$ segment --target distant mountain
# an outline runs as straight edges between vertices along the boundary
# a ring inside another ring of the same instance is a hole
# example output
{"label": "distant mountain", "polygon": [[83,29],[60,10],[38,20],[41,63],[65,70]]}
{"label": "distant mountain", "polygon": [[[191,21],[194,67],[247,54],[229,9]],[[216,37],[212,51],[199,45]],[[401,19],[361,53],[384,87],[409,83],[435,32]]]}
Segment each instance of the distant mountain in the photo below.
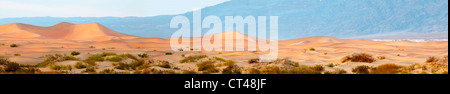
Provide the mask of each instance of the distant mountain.
{"label": "distant mountain", "polygon": [[[202,18],[211,15],[220,16],[223,22],[225,16],[234,16],[238,15],[243,16],[279,16],[279,35],[281,40],[293,39],[314,36],[329,36],[341,38],[352,38],[360,36],[382,35],[387,36],[411,34],[418,34],[434,32],[443,32],[448,31],[448,0],[232,0],[215,6],[207,7],[202,9]],[[163,15],[151,17],[77,17],[65,18],[43,17],[19,18],[12,18],[0,19],[0,24],[17,23],[24,23],[42,26],[50,26],[60,22],[82,23],[97,22],[119,32],[144,37],[149,37],[168,38],[178,29],[169,29],[170,20],[177,15]],[[179,14],[186,16],[192,20],[192,11],[184,14]],[[245,34],[245,31],[238,31]]]}
{"label": "distant mountain", "polygon": [[0,37],[7,38],[16,38],[20,39],[23,38],[54,39],[59,39],[80,40],[96,40],[100,41],[104,40],[121,39],[126,39],[139,38],[134,36],[120,33],[112,30],[102,25],[97,23],[79,24],[73,24],[65,22],[63,22],[56,25],[49,27],[42,27],[19,23],[15,23],[3,25],[0,25]]}

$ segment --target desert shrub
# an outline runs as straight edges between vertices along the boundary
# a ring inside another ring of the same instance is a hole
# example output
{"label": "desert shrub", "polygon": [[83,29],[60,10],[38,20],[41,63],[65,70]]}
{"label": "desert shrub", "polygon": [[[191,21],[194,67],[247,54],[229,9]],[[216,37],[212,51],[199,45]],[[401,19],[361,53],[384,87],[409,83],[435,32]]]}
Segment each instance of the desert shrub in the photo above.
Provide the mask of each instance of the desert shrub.
{"label": "desert shrub", "polygon": [[328,71],[324,72],[324,74],[347,74],[347,71],[346,71],[342,69],[337,69],[333,71],[334,72]]}
{"label": "desert shrub", "polygon": [[53,61],[44,61],[42,62],[37,64],[38,67],[45,67],[49,65],[55,64],[57,62]]}
{"label": "desert shrub", "polygon": [[12,48],[17,47],[19,46],[16,44],[11,44],[10,47],[14,47]]}
{"label": "desert shrub", "polygon": [[359,66],[358,66],[352,69],[352,72],[358,74],[368,74],[369,72],[370,67],[366,65],[361,65]]}
{"label": "desert shrub", "polygon": [[167,61],[164,61],[160,62],[157,66],[164,68],[171,68],[171,66],[169,62]]}
{"label": "desert shrub", "polygon": [[165,53],[165,55],[173,55],[173,53],[172,52],[169,52]]}
{"label": "desert shrub", "polygon": [[238,68],[228,67],[222,70],[222,74],[242,74],[241,70]]}
{"label": "desert shrub", "polygon": [[89,46],[89,48],[97,48],[94,46]]}
{"label": "desert shrub", "polygon": [[150,56],[146,53],[141,53],[143,54],[138,54],[139,57],[144,58],[148,58]]}
{"label": "desert shrub", "polygon": [[226,62],[228,60],[218,57],[212,57],[219,61],[221,61]]}
{"label": "desert shrub", "polygon": [[138,60],[139,59],[135,56],[130,54],[121,54],[117,56],[128,59],[129,58],[134,60]]}
{"label": "desert shrub", "polygon": [[46,59],[42,62],[36,65],[39,67],[46,67],[46,66],[54,64],[54,63],[68,60],[75,59],[71,57],[67,57],[57,53],[56,54],[52,54],[43,56],[40,58],[44,58]]}
{"label": "desert shrub", "polygon": [[261,73],[264,74],[281,74],[282,70],[280,67],[276,66],[265,66],[267,67],[263,67],[265,68],[261,70]]}
{"label": "desert shrub", "polygon": [[336,65],[332,63],[331,63],[326,66],[328,67],[334,67]]}
{"label": "desert shrub", "polygon": [[20,69],[21,69],[20,64],[19,64],[15,62],[8,62],[8,63],[6,67],[5,69],[4,67],[4,71],[9,72],[14,72]]}
{"label": "desert shrub", "polygon": [[121,62],[117,64],[118,65],[114,67],[117,69],[124,70],[129,70],[130,66],[129,68],[129,65],[126,63]]}
{"label": "desert shrub", "polygon": [[88,73],[92,74],[96,73],[96,71],[94,67],[90,67],[86,68],[86,69],[81,72],[83,73]]}
{"label": "desert shrub", "polygon": [[107,58],[106,60],[113,62],[119,62],[123,60],[122,57],[118,56],[114,56],[114,57]]}
{"label": "desert shrub", "polygon": [[426,63],[428,63],[437,62],[438,60],[439,59],[433,56],[432,57],[428,57],[426,61]]}
{"label": "desert shrub", "polygon": [[113,69],[105,69],[101,71],[100,70],[99,74],[115,74],[115,70]]}
{"label": "desert shrub", "polygon": [[79,59],[73,56],[64,56],[62,60],[61,61],[74,60],[79,60]]}
{"label": "desert shrub", "polygon": [[386,59],[386,57],[384,56],[378,56],[377,59],[382,60]]}
{"label": "desert shrub", "polygon": [[198,71],[203,71],[211,73],[215,73],[219,71],[218,68],[217,70],[215,64],[214,66],[214,61],[209,60],[207,61],[203,61],[203,62],[196,65],[198,67]]}
{"label": "desert shrub", "polygon": [[181,73],[183,74],[199,74],[197,72],[189,70],[186,70]]}
{"label": "desert shrub", "polygon": [[249,71],[249,74],[261,74],[261,71],[255,68],[251,68]]}
{"label": "desert shrub", "polygon": [[224,61],[226,62],[222,64],[225,66],[231,67],[235,66],[235,62],[231,60],[227,60],[228,61]]}
{"label": "desert shrub", "polygon": [[347,56],[342,59],[342,63],[349,62],[349,61],[354,62],[366,62],[371,63],[377,61],[372,57],[373,56],[365,53],[360,53],[358,54],[354,54],[351,56]]}
{"label": "desert shrub", "polygon": [[103,57],[115,55],[118,55],[116,53],[108,52],[104,52],[101,54],[99,54]]}
{"label": "desert shrub", "polygon": [[227,61],[227,63],[225,63],[227,67],[226,68],[222,70],[222,74],[242,74],[241,70],[239,69],[241,68],[239,68],[235,65],[233,61]]}
{"label": "desert shrub", "polygon": [[258,58],[255,58],[251,59],[247,62],[250,64],[255,63],[259,63],[260,59]]}
{"label": "desert shrub", "polygon": [[144,63],[144,60],[134,60],[128,64],[131,69],[136,70],[139,66],[144,65],[145,61]]}
{"label": "desert shrub", "polygon": [[197,61],[197,60],[208,57],[207,55],[196,55],[192,56],[189,56],[179,61],[181,63],[198,62]]}
{"label": "desert shrub", "polygon": [[89,57],[85,60],[96,61],[104,61],[105,60],[103,56],[101,55],[94,55]]}
{"label": "desert shrub", "polygon": [[134,74],[162,74],[163,72],[157,69],[146,69],[142,71],[135,71]]}
{"label": "desert shrub", "polygon": [[15,54],[13,55],[15,56],[20,56],[22,55],[17,53]]}
{"label": "desert shrub", "polygon": [[0,56],[0,65],[3,65],[8,63],[9,61],[10,60],[6,57],[2,56]]}
{"label": "desert shrub", "polygon": [[86,67],[86,65],[82,64],[84,63],[78,62],[77,62],[74,67],[77,69],[87,68]]}
{"label": "desert shrub", "polygon": [[347,71],[346,71],[342,69],[336,69],[334,72],[334,74],[347,74]]}
{"label": "desert shrub", "polygon": [[72,66],[70,65],[65,66],[67,65],[52,65],[51,64],[50,69],[55,70],[72,70]]}
{"label": "desert shrub", "polygon": [[310,68],[313,69],[315,71],[320,71],[318,72],[324,71],[324,67],[321,65],[316,65]]}
{"label": "desert shrub", "polygon": [[167,71],[163,71],[163,74],[179,74],[173,70],[169,70]]}
{"label": "desert shrub", "polygon": [[74,51],[70,53],[72,54],[70,55],[75,56],[80,55],[80,52]]}
{"label": "desert shrub", "polygon": [[288,74],[321,74],[321,71],[322,71],[319,66],[309,67],[311,66],[304,66],[303,64],[303,66],[291,68],[292,69],[288,70]]}
{"label": "desert shrub", "polygon": [[315,51],[317,49],[313,48],[308,49],[311,51]]}
{"label": "desert shrub", "polygon": [[32,67],[28,67],[30,68],[21,68],[15,71],[16,74],[33,74],[38,73],[41,71],[39,69]]}
{"label": "desert shrub", "polygon": [[397,74],[401,71],[399,69],[403,67],[401,66],[399,66],[395,64],[384,64],[382,65],[381,65],[371,69],[370,74]]}

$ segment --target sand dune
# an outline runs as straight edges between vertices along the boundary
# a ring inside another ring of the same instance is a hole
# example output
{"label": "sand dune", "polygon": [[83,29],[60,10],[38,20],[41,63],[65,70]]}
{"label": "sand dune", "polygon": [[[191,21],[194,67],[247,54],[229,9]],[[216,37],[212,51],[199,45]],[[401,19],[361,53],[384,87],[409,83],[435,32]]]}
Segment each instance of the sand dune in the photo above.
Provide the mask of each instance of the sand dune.
{"label": "sand dune", "polygon": [[27,38],[50,39],[58,39],[79,40],[91,40],[102,41],[114,39],[128,39],[139,38],[137,37],[120,33],[110,29],[102,25],[97,23],[77,24],[73,24],[65,22],[63,22],[50,27],[42,27],[24,24],[18,23],[8,24],[4,25],[0,25],[0,36],[4,37],[21,38]]}

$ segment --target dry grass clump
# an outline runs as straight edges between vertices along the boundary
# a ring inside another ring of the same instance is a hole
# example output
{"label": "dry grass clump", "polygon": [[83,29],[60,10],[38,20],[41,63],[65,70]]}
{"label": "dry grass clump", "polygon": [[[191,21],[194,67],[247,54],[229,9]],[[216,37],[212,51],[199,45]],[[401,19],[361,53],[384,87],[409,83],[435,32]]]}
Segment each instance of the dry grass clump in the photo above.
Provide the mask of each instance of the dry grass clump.
{"label": "dry grass clump", "polygon": [[159,62],[159,64],[157,66],[164,68],[171,68],[171,64],[167,61],[161,61],[163,62]]}
{"label": "dry grass clump", "polygon": [[288,69],[288,74],[321,74],[321,73],[324,69],[323,70],[323,66],[319,65],[313,66],[314,67],[306,66],[303,65],[303,66],[292,68],[289,70]]}
{"label": "dry grass clump", "polygon": [[448,71],[448,56],[446,56],[442,58],[430,57],[428,58],[425,65],[422,67],[425,67],[426,70],[430,70],[430,72],[434,73],[439,72],[443,72]]}
{"label": "dry grass clump", "polygon": [[105,69],[99,72],[97,73],[100,74],[116,74],[115,70],[113,69]]}
{"label": "dry grass clump", "polygon": [[335,69],[335,70],[331,72],[332,71],[327,71],[323,73],[325,74],[347,74],[347,71],[346,71],[342,69]]}
{"label": "dry grass clump", "polygon": [[181,73],[183,74],[199,74],[197,72],[190,70],[186,70]]}
{"label": "dry grass clump", "polygon": [[438,60],[439,59],[433,56],[431,57],[430,57],[426,60],[426,64],[427,63],[437,62]]}
{"label": "dry grass clump", "polygon": [[[283,68],[276,66],[267,66],[263,68],[260,72],[262,74],[321,74],[324,69],[323,68],[321,65],[312,66],[304,66],[303,64],[303,66],[288,68]],[[256,73],[258,73],[259,70],[255,69],[251,69],[250,72],[251,74]]]}
{"label": "dry grass clump", "polygon": [[216,62],[214,61],[209,60],[207,61],[203,61],[203,62],[196,65],[198,67],[198,71],[203,71],[207,73],[214,73],[219,72],[219,71],[214,64]]}
{"label": "dry grass clump", "polygon": [[258,63],[260,62],[260,59],[258,58],[252,58],[254,59],[250,59],[248,62],[249,64]]}
{"label": "dry grass clump", "polygon": [[115,57],[110,57],[105,60],[107,60],[113,62],[119,62],[123,60],[124,59],[120,56],[113,56]]}
{"label": "dry grass clump", "polygon": [[227,67],[226,68],[222,70],[222,74],[242,74],[241,69],[237,66],[235,65],[233,61],[229,61],[226,63]]}
{"label": "dry grass clump", "polygon": [[70,65],[51,65],[49,68],[53,70],[72,70],[72,66]]}
{"label": "dry grass clump", "polygon": [[192,56],[189,56],[178,62],[183,63],[196,62],[200,59],[208,57],[207,55],[196,55]]}
{"label": "dry grass clump", "polygon": [[284,74],[285,73],[287,72],[285,70],[284,72],[283,69],[279,68],[281,67],[275,66],[265,66],[267,67],[263,67],[265,68],[261,70],[261,73],[264,74],[281,74],[282,72],[283,71]]}
{"label": "dry grass clump", "polygon": [[82,69],[87,67],[87,66],[80,62],[77,62],[74,67],[77,69]]}
{"label": "dry grass clump", "polygon": [[387,58],[384,56],[377,56],[378,61],[379,60],[383,60]]}
{"label": "dry grass clump", "polygon": [[371,69],[370,72],[370,74],[397,74],[401,71],[400,69],[404,67],[402,66],[401,66],[394,64],[385,64],[381,65]]}
{"label": "dry grass clump", "polygon": [[249,70],[249,74],[261,74],[261,71],[260,70],[255,68],[252,68]]}
{"label": "dry grass clump", "polygon": [[349,62],[364,62],[371,63],[377,61],[372,57],[373,56],[365,53],[360,53],[358,54],[354,54],[351,56],[347,56],[342,59],[342,63]]}
{"label": "dry grass clump", "polygon": [[362,65],[358,66],[352,69],[352,72],[358,74],[369,74],[369,69],[371,69],[369,66],[365,65]]}
{"label": "dry grass clump", "polygon": [[60,62],[70,60],[79,60],[79,59],[73,56],[65,56],[57,53],[53,55],[49,54],[51,55],[46,55],[39,58],[43,58],[47,59],[42,62],[36,65],[39,67],[46,67],[46,66],[55,64],[56,62]]}

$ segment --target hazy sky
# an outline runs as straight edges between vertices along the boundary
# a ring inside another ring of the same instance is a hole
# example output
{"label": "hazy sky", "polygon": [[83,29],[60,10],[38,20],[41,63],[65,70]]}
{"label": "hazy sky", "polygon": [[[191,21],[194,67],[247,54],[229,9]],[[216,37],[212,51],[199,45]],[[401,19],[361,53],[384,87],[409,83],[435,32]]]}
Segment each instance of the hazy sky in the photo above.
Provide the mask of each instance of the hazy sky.
{"label": "hazy sky", "polygon": [[61,17],[96,17],[113,16],[117,17],[132,16],[153,16],[157,15],[178,14],[184,13],[191,10],[195,8],[201,8],[218,4],[230,0],[0,0],[0,18],[21,17],[40,17],[44,16]]}

